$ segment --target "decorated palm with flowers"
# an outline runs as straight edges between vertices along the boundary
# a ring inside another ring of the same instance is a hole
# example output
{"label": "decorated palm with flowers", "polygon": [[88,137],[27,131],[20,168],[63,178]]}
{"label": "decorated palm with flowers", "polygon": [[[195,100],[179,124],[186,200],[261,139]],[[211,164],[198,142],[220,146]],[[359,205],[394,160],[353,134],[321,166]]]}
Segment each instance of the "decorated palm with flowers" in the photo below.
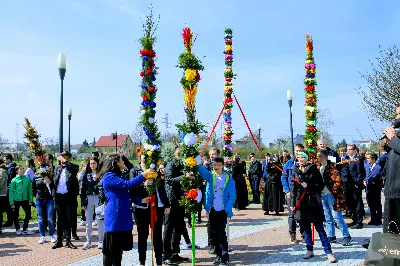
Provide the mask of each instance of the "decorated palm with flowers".
{"label": "decorated palm with flowers", "polygon": [[232,30],[229,28],[225,28],[225,52],[224,50],[225,57],[225,69],[224,76],[225,80],[224,93],[224,130],[223,142],[224,140],[223,153],[226,168],[231,170],[233,158],[232,136],[233,134],[232,127],[232,114],[233,102],[232,95],[233,89],[232,80],[236,77],[232,70],[233,61],[232,38]]}
{"label": "decorated palm with flowers", "polygon": [[25,124],[24,126],[26,131],[24,135],[27,140],[28,140],[29,144],[29,149],[35,156],[35,160],[36,162],[40,167],[39,173],[41,177],[45,178],[46,177],[51,179],[52,174],[50,169],[48,169],[47,164],[46,156],[47,154],[45,150],[43,148],[39,139],[41,135],[37,132],[36,128],[32,126],[28,118],[25,118]]}
{"label": "decorated palm with flowers", "polygon": [[192,53],[192,47],[195,40],[193,37],[193,33],[190,28],[186,26],[183,30],[182,34],[185,50],[179,57],[177,66],[183,70],[183,75],[181,79],[181,84],[184,91],[185,111],[187,116],[186,123],[176,125],[182,142],[181,157],[184,158],[184,172],[191,174],[181,179],[181,186],[184,193],[180,201],[181,206],[185,207],[186,211],[192,213],[197,212],[200,206],[201,194],[199,187],[203,181],[198,172],[198,164],[196,158],[199,154],[200,134],[204,132],[204,125],[197,121],[196,117],[195,100],[200,79],[200,71],[205,70],[200,59]]}
{"label": "decorated palm with flowers", "polygon": [[[155,63],[156,53],[153,48],[156,38],[153,36],[157,26],[153,19],[153,15],[152,8],[150,8],[150,13],[144,22],[142,21],[144,31],[144,35],[140,40],[141,46],[140,55],[142,63],[142,68],[140,74],[142,78],[141,87],[141,97],[142,97],[140,122],[147,137],[144,145],[141,157],[143,163],[146,169],[150,168],[155,170],[159,164],[161,159],[161,146],[160,135],[155,118],[156,113],[155,109],[156,105],[155,101],[158,88],[155,84],[157,72],[157,68]],[[156,188],[159,183],[157,171],[152,172],[145,177],[154,179],[153,184],[146,187],[150,195],[156,195]]]}
{"label": "decorated palm with flowers", "polygon": [[317,144],[318,137],[317,124],[317,100],[316,87],[317,83],[315,75],[316,75],[316,65],[314,61],[313,48],[313,41],[310,35],[306,34],[306,56],[305,69],[306,75],[304,80],[305,88],[305,116],[306,130],[305,134],[304,139],[306,145],[306,149],[312,162],[316,162]]}

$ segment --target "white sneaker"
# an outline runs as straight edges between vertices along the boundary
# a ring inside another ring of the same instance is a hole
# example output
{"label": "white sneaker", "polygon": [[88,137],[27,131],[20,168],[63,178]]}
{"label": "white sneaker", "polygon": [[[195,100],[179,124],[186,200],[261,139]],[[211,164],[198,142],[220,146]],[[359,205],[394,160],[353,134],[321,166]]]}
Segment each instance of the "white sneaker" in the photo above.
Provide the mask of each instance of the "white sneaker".
{"label": "white sneaker", "polygon": [[86,242],[83,247],[84,250],[86,250],[92,247],[91,243],[90,242]]}
{"label": "white sneaker", "polygon": [[38,244],[44,244],[46,242],[46,238],[44,237],[40,237],[39,242],[38,240]]}
{"label": "white sneaker", "polygon": [[22,234],[21,230],[17,229],[19,230],[16,230],[16,235],[19,236]]}
{"label": "white sneaker", "polygon": [[33,232],[28,229],[25,230],[21,232],[23,233],[21,234],[26,235],[31,235],[35,233]]}
{"label": "white sneaker", "polygon": [[98,249],[103,249],[103,241],[99,241],[98,244]]}
{"label": "white sneaker", "polygon": [[78,224],[81,226],[86,226],[86,221],[82,221]]}
{"label": "white sneaker", "polygon": [[57,242],[55,237],[54,236],[50,236],[50,240],[52,243],[56,243]]}
{"label": "white sneaker", "polygon": [[97,226],[97,221],[93,221],[92,224],[92,226]]}

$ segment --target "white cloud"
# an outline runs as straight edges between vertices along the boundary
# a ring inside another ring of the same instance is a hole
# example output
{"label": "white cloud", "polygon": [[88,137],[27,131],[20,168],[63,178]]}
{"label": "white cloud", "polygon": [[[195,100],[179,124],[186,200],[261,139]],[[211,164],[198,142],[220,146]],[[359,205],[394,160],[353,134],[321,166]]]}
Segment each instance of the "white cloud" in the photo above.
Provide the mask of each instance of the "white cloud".
{"label": "white cloud", "polygon": [[19,85],[24,84],[28,82],[28,79],[22,76],[0,76],[0,85]]}

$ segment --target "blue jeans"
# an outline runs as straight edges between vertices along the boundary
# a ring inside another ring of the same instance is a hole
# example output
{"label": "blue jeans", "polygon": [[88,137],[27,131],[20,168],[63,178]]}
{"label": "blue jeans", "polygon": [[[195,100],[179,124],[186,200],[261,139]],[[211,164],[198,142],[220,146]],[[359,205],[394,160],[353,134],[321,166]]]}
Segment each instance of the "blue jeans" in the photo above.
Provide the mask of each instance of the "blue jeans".
{"label": "blue jeans", "polygon": [[45,237],[45,229],[46,231],[45,224],[44,219],[42,218],[47,216],[47,222],[49,230],[49,235],[53,237],[55,229],[54,216],[54,201],[55,200],[52,199],[48,200],[37,200],[36,203],[36,207],[38,214],[39,231],[41,237]]}
{"label": "blue jeans", "polygon": [[327,194],[327,195],[322,196],[322,201],[326,223],[327,233],[328,237],[335,237],[335,231],[334,220],[336,220],[337,224],[339,227],[342,233],[343,237],[349,237],[350,235],[346,224],[342,215],[342,212],[338,212],[333,210],[334,198],[331,194]]}
{"label": "blue jeans", "polygon": [[[326,254],[332,254],[331,246],[327,237],[324,227],[323,223],[319,223],[321,224],[314,224],[315,228],[316,232],[317,231],[321,241],[323,247]],[[304,224],[303,226],[304,230],[304,234],[306,245],[307,250],[309,251],[313,251],[312,235],[311,228],[311,224]]]}

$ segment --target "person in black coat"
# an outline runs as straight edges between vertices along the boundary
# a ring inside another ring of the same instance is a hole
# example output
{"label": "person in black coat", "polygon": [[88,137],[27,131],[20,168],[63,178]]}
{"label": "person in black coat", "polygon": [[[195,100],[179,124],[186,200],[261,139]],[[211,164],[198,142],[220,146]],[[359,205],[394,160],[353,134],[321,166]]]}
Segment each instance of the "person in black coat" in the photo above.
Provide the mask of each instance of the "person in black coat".
{"label": "person in black coat", "polygon": [[244,167],[243,169],[242,161],[239,154],[236,154],[235,159],[232,166],[232,178],[233,178],[235,182],[236,192],[237,197],[234,205],[236,210],[245,210],[248,205],[248,194],[246,182],[246,178],[245,180],[246,174]]}
{"label": "person in black coat", "polygon": [[268,215],[270,211],[276,213],[274,214],[279,215],[279,213],[284,211],[283,205],[284,199],[284,195],[283,188],[281,180],[281,174],[282,174],[281,170],[283,167],[280,161],[279,156],[275,154],[271,156],[271,160],[267,163],[267,176],[263,177],[264,179],[264,194],[262,208],[264,212],[264,215]]}
{"label": "person in black coat", "polygon": [[180,250],[180,242],[183,228],[182,227],[184,219],[185,209],[179,205],[179,201],[183,195],[180,183],[184,175],[183,171],[184,165],[180,157],[181,147],[177,146],[174,151],[175,156],[167,165],[165,171],[165,186],[170,205],[170,215],[164,217],[164,227],[163,260],[165,264],[174,263],[178,263],[187,261],[190,259],[179,256]]}
{"label": "person in black coat", "polygon": [[318,149],[321,150],[326,150],[328,154],[328,160],[329,160],[334,163],[339,163],[340,161],[340,157],[338,153],[334,150],[328,147],[326,141],[322,139],[321,139],[317,141]]}
{"label": "person in black coat", "polygon": [[55,199],[55,207],[58,219],[57,222],[57,241],[53,248],[54,249],[59,248],[63,246],[62,242],[64,229],[66,236],[66,247],[68,248],[77,249],[71,242],[71,229],[73,225],[77,223],[77,197],[79,193],[79,185],[77,177],[79,166],[71,163],[72,156],[70,152],[64,150],[58,158],[61,164],[56,167],[54,171]]}
{"label": "person in black coat", "polygon": [[324,228],[324,224],[325,219],[321,196],[321,192],[324,188],[324,182],[319,170],[315,164],[308,162],[308,154],[304,152],[298,152],[296,156],[300,164],[295,166],[293,180],[290,184],[290,193],[289,206],[292,211],[296,220],[304,230],[304,235],[306,243],[307,252],[304,257],[304,259],[309,259],[314,256],[312,239],[311,224],[313,223],[317,232],[318,232],[324,250],[328,257],[328,259],[331,263],[337,261],[332,254],[331,246]]}
{"label": "person in black coat", "polygon": [[[395,131],[394,127],[390,127],[383,130],[386,137],[388,146],[391,150],[389,153],[387,162],[386,166],[385,195],[384,219],[383,232],[391,232],[399,234],[397,227],[400,227],[400,171],[399,173],[400,165],[400,133]],[[400,103],[397,107],[396,112],[397,116],[395,122],[400,123]]]}
{"label": "person in black coat", "polygon": [[253,199],[250,203],[260,204],[260,189],[259,191],[260,182],[262,174],[262,167],[261,163],[257,160],[256,161],[255,155],[253,152],[250,156],[250,158],[251,162],[248,171],[248,176],[251,186],[252,191]]}
{"label": "person in black coat", "polygon": [[349,144],[347,147],[347,152],[351,160],[343,166],[342,171],[342,180],[349,185],[346,187],[346,193],[352,193],[353,198],[351,198],[352,202],[350,204],[352,216],[352,222],[348,224],[348,227],[352,227],[352,229],[362,229],[363,225],[364,205],[362,197],[362,192],[365,188],[364,184],[365,176],[365,171],[364,162],[359,155],[356,154],[356,146],[353,144]]}
{"label": "person in black coat", "polygon": [[[147,246],[147,241],[149,233],[149,228],[151,224],[151,215],[150,198],[147,190],[144,184],[143,184],[136,187],[131,190],[131,195],[134,195],[132,199],[135,211],[134,210],[135,224],[137,225],[138,239],[138,248],[140,265],[145,265]],[[163,250],[162,233],[162,228],[164,215],[168,216],[170,212],[170,207],[168,198],[165,189],[165,162],[161,162],[159,169],[160,183],[156,190],[157,191],[156,198],[156,217],[157,221],[154,223],[153,240],[156,262],[157,265],[162,265],[162,254]]]}

